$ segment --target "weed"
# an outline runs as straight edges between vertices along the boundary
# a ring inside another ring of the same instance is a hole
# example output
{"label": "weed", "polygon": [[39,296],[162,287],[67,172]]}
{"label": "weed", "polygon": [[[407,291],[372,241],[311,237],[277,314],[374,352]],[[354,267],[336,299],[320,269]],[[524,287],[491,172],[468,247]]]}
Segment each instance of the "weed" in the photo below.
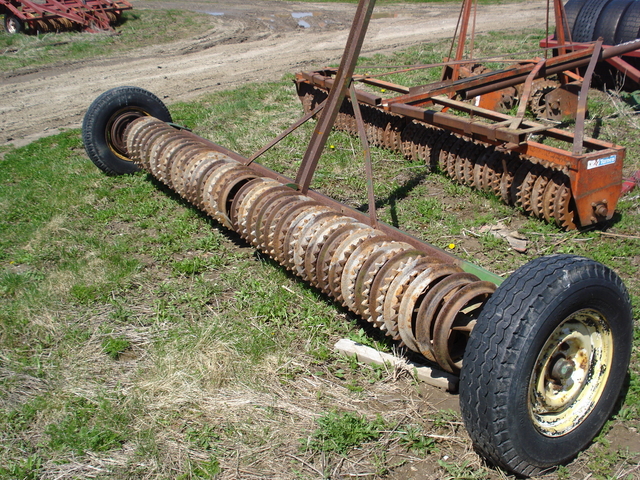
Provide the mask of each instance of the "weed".
{"label": "weed", "polygon": [[387,427],[387,423],[379,416],[373,421],[368,419],[364,416],[351,412],[344,412],[332,411],[315,420],[319,428],[315,430],[309,438],[303,441],[303,448],[316,452],[336,452],[344,455],[351,449],[359,446],[366,442],[375,441],[382,435],[382,431]]}
{"label": "weed", "polygon": [[481,469],[473,468],[467,460],[461,463],[447,462],[439,459],[438,464],[446,471],[448,475],[442,478],[445,480],[470,480],[483,479],[486,477],[486,473]]}
{"label": "weed", "polygon": [[589,470],[595,479],[600,480],[607,480],[614,478],[611,474],[617,464],[618,465],[628,457],[628,454],[621,449],[612,447],[608,442],[601,438],[599,444],[591,455],[587,463]]}
{"label": "weed", "polygon": [[96,403],[83,398],[78,398],[70,400],[65,407],[65,414],[58,422],[48,425],[44,432],[49,436],[48,446],[55,450],[69,450],[82,457],[87,451],[96,452],[107,451],[120,445],[126,440],[128,418],[124,412],[118,410],[108,399],[101,399]]}
{"label": "weed", "polygon": [[23,272],[10,272],[12,271],[3,272],[0,276],[0,297],[11,297],[15,298],[18,294],[22,293],[29,288],[36,285],[44,278],[44,275],[38,272],[28,270]]}
{"label": "weed", "polygon": [[556,480],[568,480],[571,478],[571,474],[569,470],[565,465],[562,465],[557,468],[555,473],[557,477]]}
{"label": "weed", "polygon": [[215,456],[211,456],[207,461],[198,462],[194,470],[194,474],[197,478],[210,479],[215,478],[215,476],[222,472],[219,460]]}
{"label": "weed", "polygon": [[118,360],[122,354],[131,347],[130,343],[126,338],[122,337],[110,337],[110,336],[103,339],[102,344],[102,348],[105,353],[114,360]]}
{"label": "weed", "polygon": [[452,424],[460,424],[460,417],[458,413],[454,411],[449,409],[450,410],[441,410],[435,413],[430,416],[434,429],[442,428],[450,426]]}
{"label": "weed", "polygon": [[200,257],[195,257],[174,262],[173,268],[176,272],[187,275],[196,275],[202,273],[208,269],[208,265],[207,261]]}
{"label": "weed", "polygon": [[398,432],[400,444],[409,450],[422,455],[430,454],[439,451],[435,440],[425,434],[422,428],[418,426],[408,425]]}
{"label": "weed", "polygon": [[200,449],[207,451],[213,451],[221,440],[221,434],[218,432],[216,427],[211,425],[199,425],[197,426],[191,426],[187,429],[185,434],[188,441]]}
{"label": "weed", "polygon": [[42,458],[39,456],[34,454],[26,457],[25,459],[14,462],[9,462],[4,466],[0,465],[0,478],[10,479],[33,480],[40,478],[40,471],[42,467]]}

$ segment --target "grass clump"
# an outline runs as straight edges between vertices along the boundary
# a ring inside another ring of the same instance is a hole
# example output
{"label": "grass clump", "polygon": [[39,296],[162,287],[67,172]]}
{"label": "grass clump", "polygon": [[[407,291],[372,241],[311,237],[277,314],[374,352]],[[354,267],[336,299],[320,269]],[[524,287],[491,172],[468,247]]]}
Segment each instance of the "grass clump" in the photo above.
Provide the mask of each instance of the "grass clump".
{"label": "grass clump", "polygon": [[126,338],[120,337],[114,337],[110,336],[105,338],[102,342],[102,349],[108,356],[114,360],[118,360],[123,353],[131,347],[130,342]]}
{"label": "grass clump", "polygon": [[380,416],[371,421],[363,415],[359,415],[353,412],[346,412],[330,411],[316,420],[318,427],[312,434],[309,439],[304,441],[303,447],[315,452],[335,452],[343,455],[353,448],[358,447],[365,443],[377,440],[389,426]]}
{"label": "grass clump", "polygon": [[79,456],[83,456],[88,452],[104,452],[120,446],[127,439],[129,418],[107,399],[99,399],[93,402],[83,398],[71,399],[65,406],[63,417],[58,421],[47,426],[44,431],[49,437],[48,446],[54,450],[68,450]]}

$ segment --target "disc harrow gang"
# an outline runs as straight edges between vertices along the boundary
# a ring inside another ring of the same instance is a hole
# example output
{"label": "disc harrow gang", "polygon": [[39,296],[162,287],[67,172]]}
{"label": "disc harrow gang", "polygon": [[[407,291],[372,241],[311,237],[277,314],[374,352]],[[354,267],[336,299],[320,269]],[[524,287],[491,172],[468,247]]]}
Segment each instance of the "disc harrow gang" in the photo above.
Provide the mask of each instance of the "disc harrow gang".
{"label": "disc harrow gang", "polygon": [[119,21],[123,11],[133,9],[132,4],[125,0],[0,0],[0,15],[4,15],[4,23],[5,31],[10,34],[16,34],[23,30],[27,30],[33,33],[55,32],[81,29],[92,32],[113,30],[113,26]]}
{"label": "disc harrow gang", "polygon": [[417,250],[411,245],[391,238],[383,232],[335,210],[273,179],[259,176],[255,171],[232,158],[208,147],[206,143],[153,117],[145,116],[131,122],[123,134],[127,152],[131,159],[184,198],[238,234],[248,242],[397,341],[403,346],[436,362],[446,371],[456,374],[460,369],[464,346],[480,309],[496,288],[494,283],[480,280],[476,275],[464,272],[462,268]]}
{"label": "disc harrow gang", "polygon": [[[568,173],[555,164],[473,140],[439,128],[367,105],[360,105],[368,140],[371,145],[402,154],[408,159],[425,162],[433,170],[438,170],[459,183],[496,195],[509,205],[520,207],[527,214],[557,224],[560,228],[568,230],[577,228],[576,211]],[[354,135],[358,135],[355,115],[350,100],[345,99],[337,117],[334,128]],[[327,98],[327,93],[322,89],[305,85],[305,93],[301,98],[305,113],[309,113]]]}

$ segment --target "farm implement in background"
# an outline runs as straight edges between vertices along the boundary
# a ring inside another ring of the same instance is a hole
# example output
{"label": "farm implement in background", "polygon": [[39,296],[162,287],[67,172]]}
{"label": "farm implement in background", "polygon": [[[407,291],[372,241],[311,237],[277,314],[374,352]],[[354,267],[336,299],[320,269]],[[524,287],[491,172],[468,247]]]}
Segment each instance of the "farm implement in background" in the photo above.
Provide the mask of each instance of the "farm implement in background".
{"label": "farm implement in background", "polygon": [[[588,90],[596,63],[607,61],[619,62],[622,54],[637,54],[640,39],[616,46],[603,47],[602,42],[568,46],[561,34],[562,49],[554,56],[515,61],[503,69],[491,71],[480,63],[500,62],[501,58],[477,59],[463,57],[473,0],[465,0],[461,14],[462,22],[454,60],[434,66],[444,67],[441,80],[427,85],[407,86],[386,81],[381,77],[412,70],[423,70],[433,65],[408,66],[378,74],[355,75],[354,82],[383,89],[393,95],[384,97],[370,89],[358,88],[355,92],[370,143],[402,153],[409,158],[423,161],[460,183],[497,195],[506,203],[519,207],[526,213],[556,224],[566,230],[597,224],[612,218],[621,191],[624,148],[610,143],[586,137],[584,131]],[[324,69],[318,71],[298,73],[296,79],[298,94],[307,113],[326,100],[338,69]],[[335,128],[357,135],[358,127],[351,99],[346,98],[340,109]],[[561,129],[554,123],[534,121],[524,116],[528,108],[543,117],[559,120],[574,116],[576,120],[573,132]],[[562,25],[566,22],[562,4],[556,0],[556,23]],[[587,68],[584,78],[574,72],[581,67]],[[502,112],[518,107],[516,115],[508,115]]]}
{"label": "farm implement in background", "polygon": [[72,30],[85,30],[91,32],[114,30],[112,26],[118,21],[123,11],[132,9],[132,5],[126,0],[31,0],[0,0],[0,14],[4,14],[4,28],[7,33],[14,34],[24,31],[40,32],[38,33]]}
{"label": "farm implement in background", "polygon": [[[517,200],[569,229],[611,218],[620,190],[624,148],[584,137],[582,130],[570,133],[525,119],[523,110],[533,82],[542,72],[560,74],[585,63],[590,67],[605,54],[597,43],[588,51],[529,62],[504,71],[488,72],[467,79],[455,77],[467,60],[450,62],[451,75],[438,84],[413,89],[353,74],[376,1],[360,0],[339,68],[297,75],[297,88],[306,110],[304,116],[249,159],[173,124],[169,111],[158,97],[138,87],[118,87],[102,94],[90,105],[83,122],[83,140],[89,158],[107,174],[124,174],[144,170],[289,270],[398,342],[398,346],[417,353],[449,374],[459,375],[460,402],[465,424],[477,450],[492,462],[516,474],[531,475],[569,461],[591,441],[610,415],[622,389],[631,354],[633,319],[629,294],[619,277],[606,266],[586,258],[567,255],[544,256],[529,262],[505,279],[415,238],[377,219],[369,143],[380,144],[439,166],[460,181],[498,192],[508,201]],[[329,135],[334,126],[357,133],[362,143],[369,212],[355,210],[309,188]],[[295,178],[288,178],[256,162],[261,155],[313,116],[318,119]],[[510,116],[449,97],[471,98],[525,82],[517,115]],[[385,98],[355,86],[358,81],[397,92],[397,97]],[[570,152],[529,139],[533,133],[572,145]],[[613,54],[639,44],[606,51]]]}

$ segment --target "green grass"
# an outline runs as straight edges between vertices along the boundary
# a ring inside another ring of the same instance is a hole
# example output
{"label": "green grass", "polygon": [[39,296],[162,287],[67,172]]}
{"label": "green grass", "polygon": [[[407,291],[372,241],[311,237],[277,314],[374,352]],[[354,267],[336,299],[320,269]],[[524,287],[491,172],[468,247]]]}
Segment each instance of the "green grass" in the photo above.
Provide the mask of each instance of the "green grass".
{"label": "green grass", "polygon": [[316,420],[318,427],[303,444],[303,448],[316,452],[336,452],[343,455],[348,453],[352,448],[360,446],[364,443],[378,440],[384,431],[390,427],[381,417],[371,420],[352,412],[342,412],[332,411]]}
{"label": "green grass", "polygon": [[0,30],[0,71],[8,71],[26,67],[33,67],[64,62],[75,62],[99,56],[107,56],[144,46],[171,42],[207,31],[215,26],[213,17],[184,10],[136,9],[124,12],[120,24],[115,26],[115,32],[94,33],[72,32],[9,35]]}
{"label": "green grass", "polygon": [[[0,443],[3,461],[0,478],[199,478],[246,476],[316,478],[330,472],[402,476],[402,467],[430,465],[438,478],[505,478],[474,456],[457,412],[432,406],[432,391],[425,391],[405,373],[337,357],[331,346],[342,336],[389,351],[394,344],[270,260],[144,173],[118,178],[103,176],[85,156],[78,131],[72,131],[7,151],[0,163]],[[636,192],[619,203],[620,216],[603,231],[623,236],[608,236],[599,231],[564,232],[503,205],[494,198],[457,185],[423,166],[379,149],[372,149],[380,217],[424,239],[503,275],[543,253],[568,252],[592,257],[614,268],[625,281],[633,297],[637,322],[640,309],[638,270],[640,218]],[[251,154],[301,115],[290,76],[280,82],[247,85],[236,90],[205,95],[199,102],[171,105],[173,117],[202,135],[243,154]],[[636,333],[627,395],[600,439],[571,465],[543,479],[588,475],[601,479],[632,470],[635,456],[611,444],[607,432],[616,427],[640,429],[640,334]],[[334,131],[329,142],[336,147],[322,156],[314,186],[358,209],[366,205],[357,140]],[[292,176],[300,160],[313,125],[308,124],[265,155],[261,162]],[[612,115],[605,102],[613,101],[615,128],[603,129],[603,138],[631,146],[637,137],[623,119],[632,118],[615,96],[601,98],[602,110],[592,109],[591,130],[598,115]],[[531,243],[527,254],[518,254],[493,237],[472,235],[478,227],[500,221],[520,230]],[[367,62],[425,62],[446,47],[439,43]],[[484,43],[504,42],[518,45],[522,37],[492,36]],[[638,165],[638,157],[630,147],[629,168]]]}

